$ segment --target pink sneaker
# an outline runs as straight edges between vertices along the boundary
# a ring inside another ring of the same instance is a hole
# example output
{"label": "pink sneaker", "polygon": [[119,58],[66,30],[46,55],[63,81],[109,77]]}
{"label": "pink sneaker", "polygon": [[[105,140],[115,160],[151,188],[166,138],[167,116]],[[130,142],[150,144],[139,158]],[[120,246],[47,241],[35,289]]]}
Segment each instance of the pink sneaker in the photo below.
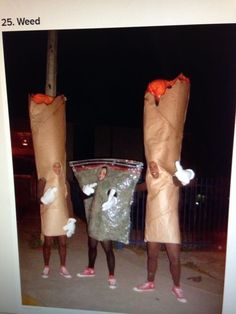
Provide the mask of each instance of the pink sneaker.
{"label": "pink sneaker", "polygon": [[60,272],[60,276],[61,275],[65,278],[70,279],[68,278],[72,278],[72,277],[66,268],[67,267],[62,266],[60,269],[59,274]]}
{"label": "pink sneaker", "polygon": [[155,290],[155,286],[154,282],[145,282],[145,283],[140,285],[133,288],[134,291],[141,292],[146,292],[153,291]]}
{"label": "pink sneaker", "polygon": [[181,288],[174,286],[172,289],[172,294],[176,297],[179,302],[183,303],[187,303],[187,301],[185,297],[184,298],[183,290]]}
{"label": "pink sneaker", "polygon": [[114,276],[109,276],[108,280],[108,284],[110,289],[115,289],[117,287],[116,282],[116,280]]}
{"label": "pink sneaker", "polygon": [[92,268],[87,267],[82,273],[77,273],[77,276],[80,277],[94,277],[95,275],[95,270]]}
{"label": "pink sneaker", "polygon": [[49,277],[49,272],[50,270],[48,266],[45,266],[41,275],[41,277],[46,279],[47,278]]}

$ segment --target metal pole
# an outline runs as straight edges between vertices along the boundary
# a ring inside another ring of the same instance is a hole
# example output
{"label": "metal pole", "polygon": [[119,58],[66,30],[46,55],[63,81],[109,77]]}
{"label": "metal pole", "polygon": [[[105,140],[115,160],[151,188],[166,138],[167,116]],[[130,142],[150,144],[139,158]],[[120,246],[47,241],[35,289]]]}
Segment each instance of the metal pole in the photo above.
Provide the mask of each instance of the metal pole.
{"label": "metal pole", "polygon": [[48,32],[48,36],[47,57],[47,62],[46,77],[45,94],[55,97],[56,96],[57,78],[57,31],[55,30],[49,30]]}

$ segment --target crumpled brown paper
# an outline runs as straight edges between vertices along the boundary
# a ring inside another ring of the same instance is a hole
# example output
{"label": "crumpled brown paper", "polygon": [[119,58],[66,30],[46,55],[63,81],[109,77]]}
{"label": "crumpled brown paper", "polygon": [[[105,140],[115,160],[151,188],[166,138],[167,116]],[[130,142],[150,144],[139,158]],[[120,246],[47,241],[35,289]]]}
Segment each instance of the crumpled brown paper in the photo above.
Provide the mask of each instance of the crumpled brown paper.
{"label": "crumpled brown paper", "polygon": [[[144,107],[144,140],[145,154],[147,162],[147,171],[146,180],[148,195],[147,199],[145,236],[145,241],[165,243],[180,243],[180,237],[178,211],[179,189],[173,182],[173,175],[175,171],[175,161],[180,160],[183,132],[184,125],[189,97],[189,82],[177,80],[173,87],[166,90],[165,94],[160,99],[157,104],[154,96],[148,92],[145,94]],[[149,163],[154,162],[158,165],[159,174],[158,178],[154,178],[150,171]]]}
{"label": "crumpled brown paper", "polygon": [[[44,103],[36,104],[29,95],[29,114],[34,148],[37,173],[38,179],[44,178],[46,181],[44,192],[50,187],[56,187],[57,191],[56,198],[54,202],[48,205],[40,204],[41,226],[42,234],[46,236],[57,236],[66,234],[62,228],[67,222],[69,216],[67,204],[66,171],[66,151],[65,153],[66,135],[65,106],[65,98],[63,95],[55,98],[53,102],[49,105]],[[59,163],[61,167],[61,171],[58,176],[53,170],[53,166],[55,163]]]}

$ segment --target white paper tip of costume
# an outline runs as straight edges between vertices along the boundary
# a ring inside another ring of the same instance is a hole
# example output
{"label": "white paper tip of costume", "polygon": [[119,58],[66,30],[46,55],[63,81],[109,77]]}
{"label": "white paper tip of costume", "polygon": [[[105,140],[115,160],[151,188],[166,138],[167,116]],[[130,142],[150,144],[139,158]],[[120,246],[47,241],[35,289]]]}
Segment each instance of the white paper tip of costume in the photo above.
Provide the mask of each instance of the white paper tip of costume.
{"label": "white paper tip of costume", "polygon": [[75,232],[76,224],[76,219],[74,218],[69,218],[66,225],[64,227],[63,225],[63,230],[67,232],[66,233],[67,237],[71,237]]}
{"label": "white paper tip of costume", "polygon": [[57,191],[58,191],[57,187],[51,187],[47,189],[47,190],[41,198],[41,200],[40,198],[41,202],[45,205],[48,205],[54,202],[56,198]]}
{"label": "white paper tip of costume", "polygon": [[193,170],[191,169],[186,169],[184,170],[180,163],[180,161],[176,161],[175,163],[176,167],[176,171],[177,170],[174,175],[175,175],[182,184],[185,185],[189,184],[189,183],[195,176],[195,174]]}
{"label": "white paper tip of costume", "polygon": [[91,183],[93,184],[88,184],[84,185],[82,189],[83,193],[87,195],[88,196],[89,196],[95,192],[94,188],[97,186],[97,183]]}

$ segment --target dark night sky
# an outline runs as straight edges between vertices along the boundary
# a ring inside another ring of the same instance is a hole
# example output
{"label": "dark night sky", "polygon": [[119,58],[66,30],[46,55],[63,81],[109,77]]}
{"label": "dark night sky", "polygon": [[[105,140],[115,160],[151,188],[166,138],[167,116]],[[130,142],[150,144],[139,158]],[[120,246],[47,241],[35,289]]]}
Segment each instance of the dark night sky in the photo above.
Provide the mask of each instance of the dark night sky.
{"label": "dark night sky", "polygon": [[[236,64],[235,60],[236,52],[236,24],[231,25],[213,25],[157,27],[85,30],[58,30],[58,82],[57,86],[58,94],[64,94],[67,98],[67,120],[83,125],[112,125],[142,128],[143,100],[144,91],[149,81],[159,78],[172,79],[182,72],[190,78],[191,84],[190,102],[185,127],[185,133],[183,145],[183,154],[189,155],[200,172],[211,175],[217,172],[221,175],[230,175],[230,169],[235,109],[236,91]],[[7,32],[3,34],[10,120],[17,117],[28,118],[27,97],[28,93],[44,93],[46,72],[46,61],[47,31],[42,31],[28,32]]]}

